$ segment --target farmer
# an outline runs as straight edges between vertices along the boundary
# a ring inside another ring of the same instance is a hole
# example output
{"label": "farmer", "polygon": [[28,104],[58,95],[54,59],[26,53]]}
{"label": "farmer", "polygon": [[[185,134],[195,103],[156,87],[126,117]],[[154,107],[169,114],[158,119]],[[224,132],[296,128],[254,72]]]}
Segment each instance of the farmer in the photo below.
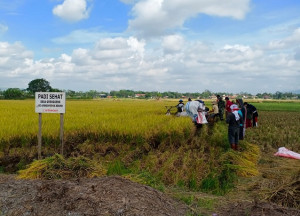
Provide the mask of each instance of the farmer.
{"label": "farmer", "polygon": [[228,115],[231,111],[230,107],[233,103],[229,100],[229,97],[225,97],[225,108],[226,112],[225,116],[227,117]]}
{"label": "farmer", "polygon": [[[244,102],[244,106],[246,107],[247,111],[246,128],[251,127],[256,127],[257,125],[258,113],[256,107],[251,104],[250,104],[246,102]],[[252,124],[251,122],[252,120]]]}
{"label": "farmer", "polygon": [[180,99],[178,104],[176,106],[178,114],[179,113],[183,112],[184,110],[184,104],[182,99]]}
{"label": "farmer", "polygon": [[245,135],[246,123],[246,119],[247,111],[243,103],[243,100],[241,99],[236,99],[236,102],[239,108],[239,111],[238,111],[242,118],[240,123],[239,140],[243,140]]}
{"label": "farmer", "polygon": [[242,118],[238,112],[239,109],[237,105],[236,104],[232,104],[230,107],[231,111],[228,115],[225,122],[229,124],[228,129],[228,137],[230,145],[233,150],[238,150],[239,136],[239,131],[241,119]]}
{"label": "farmer", "polygon": [[205,115],[205,106],[204,104],[199,102],[200,101],[188,101],[185,106],[185,109],[188,116],[190,116],[192,120],[197,127],[201,127],[202,124],[204,124],[208,123],[206,118]]}
{"label": "farmer", "polygon": [[212,101],[212,106],[213,104],[212,109],[210,112],[211,114],[210,113],[210,118],[212,118],[215,122],[215,118],[219,116],[219,110],[217,105],[217,101]]}
{"label": "farmer", "polygon": [[219,116],[221,121],[223,120],[224,116],[225,103],[220,95],[217,95],[217,100],[219,112]]}

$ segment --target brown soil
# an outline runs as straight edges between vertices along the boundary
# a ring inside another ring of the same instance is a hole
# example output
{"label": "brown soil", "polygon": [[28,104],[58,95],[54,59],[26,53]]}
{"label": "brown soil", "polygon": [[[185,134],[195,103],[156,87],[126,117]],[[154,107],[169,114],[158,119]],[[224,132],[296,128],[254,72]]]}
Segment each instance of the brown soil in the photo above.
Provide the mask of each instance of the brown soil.
{"label": "brown soil", "polygon": [[300,210],[290,208],[282,207],[272,203],[266,202],[240,202],[236,203],[231,205],[232,206],[227,206],[227,209],[224,209],[220,215],[241,216],[300,216]]}
{"label": "brown soil", "polygon": [[172,216],[197,215],[210,215],[214,212],[219,216],[240,216],[247,215],[256,216],[269,215],[276,216],[287,215],[300,216],[300,210],[296,209],[282,207],[271,203],[263,202],[251,202],[247,201],[231,203],[229,200],[226,205],[214,211],[206,212],[201,210],[196,212],[191,208],[181,202],[175,200],[163,193],[147,186],[132,182],[118,176],[88,179],[62,180],[16,180],[14,175],[0,175],[0,215],[11,216],[27,215],[38,216],[64,216],[82,216],[103,215],[107,216],[114,215],[140,215],[151,216],[168,215]]}
{"label": "brown soil", "polygon": [[165,194],[150,187],[132,182],[120,177],[108,177],[88,179],[66,180],[17,180],[11,175],[0,175],[0,215],[11,216],[29,215],[38,216],[61,216],[66,215],[70,216],[119,215],[165,215],[176,216],[185,215],[188,210],[187,206],[166,196]]}

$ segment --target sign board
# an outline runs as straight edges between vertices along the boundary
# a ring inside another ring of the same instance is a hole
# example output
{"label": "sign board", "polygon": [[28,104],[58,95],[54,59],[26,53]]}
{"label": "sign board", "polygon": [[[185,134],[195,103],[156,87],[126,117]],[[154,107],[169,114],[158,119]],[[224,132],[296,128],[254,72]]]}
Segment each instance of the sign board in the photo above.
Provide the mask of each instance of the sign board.
{"label": "sign board", "polygon": [[38,113],[65,113],[65,100],[66,102],[65,92],[36,92],[35,95],[35,112]]}

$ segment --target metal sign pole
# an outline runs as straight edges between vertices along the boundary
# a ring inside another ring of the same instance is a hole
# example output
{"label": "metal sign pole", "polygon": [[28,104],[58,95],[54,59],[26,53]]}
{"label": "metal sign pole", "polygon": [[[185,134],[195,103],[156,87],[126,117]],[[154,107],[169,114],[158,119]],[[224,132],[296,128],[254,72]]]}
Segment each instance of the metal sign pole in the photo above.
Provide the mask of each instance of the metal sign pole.
{"label": "metal sign pole", "polygon": [[39,125],[38,140],[38,160],[42,159],[41,153],[42,139],[42,113],[39,113]]}
{"label": "metal sign pole", "polygon": [[63,155],[64,145],[64,128],[63,130],[64,124],[64,114],[62,113],[60,113],[60,137],[61,151],[61,155]]}

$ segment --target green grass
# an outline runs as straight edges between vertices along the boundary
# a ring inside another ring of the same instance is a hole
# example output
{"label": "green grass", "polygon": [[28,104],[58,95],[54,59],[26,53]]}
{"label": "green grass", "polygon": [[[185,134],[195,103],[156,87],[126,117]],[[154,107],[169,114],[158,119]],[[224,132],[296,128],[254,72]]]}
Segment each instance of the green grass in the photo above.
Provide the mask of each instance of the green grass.
{"label": "green grass", "polygon": [[188,195],[186,196],[182,196],[178,197],[179,199],[185,203],[185,204],[190,205],[192,204],[194,200],[194,196],[192,195]]}
{"label": "green grass", "polygon": [[197,205],[202,208],[208,209],[209,210],[213,210],[216,204],[216,199],[208,198],[199,198],[197,201]]}
{"label": "green grass", "polygon": [[107,175],[124,175],[129,173],[131,171],[125,167],[125,166],[121,161],[117,160],[115,161],[114,161],[110,163],[109,164],[107,170]]}
{"label": "green grass", "polygon": [[249,102],[252,104],[258,109],[258,113],[260,111],[283,111],[296,112],[300,112],[300,102],[284,101],[263,101],[261,102]]}

